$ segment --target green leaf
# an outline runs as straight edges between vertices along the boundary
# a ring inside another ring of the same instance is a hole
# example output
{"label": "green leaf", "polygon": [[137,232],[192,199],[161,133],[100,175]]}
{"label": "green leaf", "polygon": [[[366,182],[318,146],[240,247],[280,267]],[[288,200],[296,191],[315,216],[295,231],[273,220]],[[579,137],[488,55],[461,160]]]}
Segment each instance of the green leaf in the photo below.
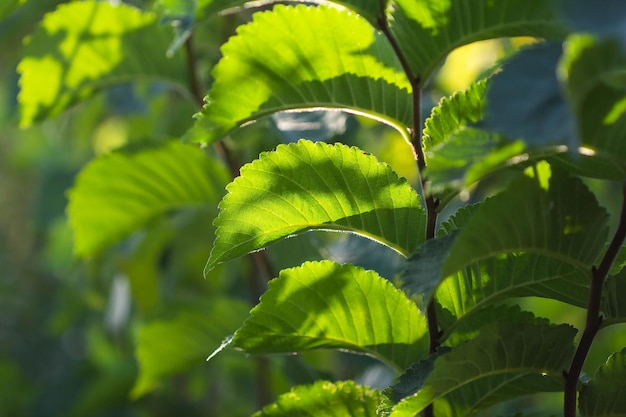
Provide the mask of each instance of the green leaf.
{"label": "green leaf", "polygon": [[489,129],[507,136],[512,139],[522,138],[530,148],[539,148],[557,145],[568,145],[572,151],[577,150],[579,141],[576,131],[575,119],[569,104],[565,98],[556,73],[556,67],[562,53],[562,45],[555,43],[541,43],[522,50],[505,63],[501,72],[495,75],[490,82],[487,94],[487,105],[485,122]]}
{"label": "green leaf", "polygon": [[464,321],[469,320],[483,308],[499,303],[508,298],[533,296],[555,299],[580,307],[587,306],[591,267],[602,249],[607,235],[607,213],[597,203],[594,197],[578,179],[565,176],[559,171],[553,171],[549,180],[537,174],[535,178],[521,177],[505,191],[479,205],[463,209],[442,226],[447,234],[423,244],[411,258],[402,278],[404,288],[421,295],[428,301],[436,290],[436,299],[452,316],[442,336],[443,341]]}
{"label": "green leaf", "polygon": [[588,149],[587,153],[598,157],[612,165],[620,167],[622,175],[618,179],[623,180],[626,170],[624,162],[626,158],[626,146],[623,140],[623,133],[626,128],[626,94],[623,89],[626,85],[626,54],[621,44],[614,40],[602,41],[594,40],[591,36],[573,36],[566,42],[564,55],[559,65],[559,70],[578,119],[578,126],[583,146]]}
{"label": "green leaf", "polygon": [[[401,275],[402,287],[410,293],[414,294],[423,295],[426,300],[429,300],[440,282],[444,265],[447,255],[452,247],[458,234],[458,229],[449,234],[433,239],[428,240],[418,247],[417,251],[408,259],[407,264]],[[428,303],[424,303],[425,308]]]}
{"label": "green leaf", "polygon": [[592,33],[605,37],[621,38],[623,42],[626,41],[626,3],[620,0],[603,0],[600,8],[596,3],[583,0],[561,0],[559,11],[565,18],[567,23],[574,31]]}
{"label": "green leaf", "polygon": [[257,413],[252,417],[375,417],[377,406],[382,397],[380,392],[367,387],[355,385],[352,381],[339,382],[333,383],[325,381],[319,381],[313,385],[296,387],[289,392],[280,396],[276,402],[266,407],[261,411]]}
{"label": "green leaf", "polygon": [[161,24],[170,25],[174,31],[174,37],[167,51],[167,56],[170,57],[187,41],[192,32],[195,21],[195,17],[197,10],[197,0],[157,0],[155,6],[161,18]]}
{"label": "green leaf", "polygon": [[269,289],[261,298],[260,304],[251,311],[251,316],[235,334],[229,346],[253,353],[291,353],[323,348],[339,349],[372,356],[397,369],[404,369],[424,356],[427,350],[427,330],[425,320],[413,302],[389,282],[375,273],[349,264],[341,265],[328,261],[305,263],[299,267],[281,271],[280,276],[269,283]]}
{"label": "green leaf", "polygon": [[222,48],[223,57],[213,71],[214,83],[199,121],[206,130],[205,140],[209,142],[218,139],[230,131],[248,122],[279,111],[312,108],[337,108],[371,117],[392,125],[405,135],[412,116],[412,102],[409,84],[390,45],[381,33],[377,32],[365,19],[354,13],[324,6],[314,7],[300,5],[296,7],[278,5],[271,11],[255,13],[252,22],[239,28],[237,36],[232,37]]}
{"label": "green leaf", "polygon": [[558,170],[552,170],[548,178],[537,175],[533,178],[526,175],[513,182],[508,189],[494,197],[485,201],[475,212],[457,238],[444,265],[443,276],[448,276],[479,261],[508,253],[530,253],[547,257],[573,266],[588,274],[590,269],[604,245],[608,233],[607,224],[608,215],[604,209],[598,205],[595,197],[578,178],[570,177]]}
{"label": "green leaf", "polygon": [[341,144],[332,145],[301,140],[297,144],[281,145],[275,151],[262,154],[259,159],[243,167],[240,176],[227,187],[228,193],[220,204],[221,211],[215,222],[217,237],[206,269],[210,270],[217,264],[265,247],[294,234],[314,229],[355,233],[368,237],[392,248],[407,257],[425,237],[425,216],[418,196],[405,179],[399,178],[388,165],[378,162],[375,157]]}
{"label": "green leaf", "polygon": [[21,75],[19,101],[21,109],[21,125],[26,126],[46,118],[56,116],[71,105],[92,95],[99,90],[112,85],[137,80],[160,80],[172,83],[183,92],[182,86],[186,84],[186,74],[182,56],[178,54],[171,59],[165,58],[166,46],[171,36],[166,28],[159,26],[155,14],[144,12],[124,4],[113,6],[107,2],[86,1],[62,4],[54,12],[47,14],[27,41],[18,69]]}
{"label": "green leaf", "polygon": [[0,20],[1,20],[8,16],[19,7],[24,4],[27,0],[3,0],[0,4]]}
{"label": "green leaf", "polygon": [[420,77],[421,86],[425,84],[435,69],[450,51],[460,46],[481,40],[503,37],[524,36],[531,36],[543,38],[562,37],[564,32],[558,15],[553,11],[555,0],[512,0],[504,1],[482,0],[396,0],[390,4],[390,14],[389,19],[392,32],[408,60],[413,74]]}
{"label": "green leaf", "polygon": [[384,398],[378,408],[379,415],[388,416],[399,401],[418,392],[423,386],[427,378],[433,370],[435,361],[444,353],[448,353],[450,349],[446,347],[440,347],[436,352],[423,359],[418,362],[411,365],[398,379],[396,383],[383,391]]}
{"label": "green leaf", "polygon": [[75,236],[75,253],[81,256],[88,256],[124,238],[132,232],[144,226],[149,220],[173,210],[190,206],[216,204],[222,196],[228,177],[227,171],[221,164],[206,157],[201,150],[193,146],[176,143],[167,143],[160,145],[148,146],[139,150],[130,150],[111,153],[90,162],[79,175],[75,185],[69,193],[68,213]]}
{"label": "green leaf", "polygon": [[614,276],[609,276],[606,280],[602,294],[601,311],[604,315],[604,319],[602,323],[602,327],[610,325],[622,323],[626,322],[626,299],[623,294],[626,294],[626,270],[622,270]]}
{"label": "green leaf", "polygon": [[466,343],[453,348],[451,352],[442,355],[435,360],[434,368],[417,394],[407,398],[398,404],[391,415],[393,417],[413,417],[435,401],[435,413],[440,406],[466,413],[472,410],[523,395],[531,394],[536,392],[557,391],[563,388],[562,371],[566,367],[573,352],[573,340],[576,330],[568,325],[553,326],[542,323],[514,323],[503,320],[484,327],[476,338]]}
{"label": "green leaf", "polygon": [[204,364],[208,353],[239,326],[246,316],[248,308],[245,303],[230,299],[212,299],[208,302],[192,306],[187,306],[178,310],[172,317],[148,322],[140,326],[137,332],[136,354],[140,369],[138,378],[131,393],[132,398],[137,398],[154,389],[163,378]]}
{"label": "green leaf", "polygon": [[599,368],[599,369],[590,382],[584,385],[581,391],[579,399],[579,406],[582,416],[607,417],[622,416],[626,415],[626,386],[624,382],[626,379],[626,348],[621,351],[613,354],[608,360],[606,364]]}
{"label": "green leaf", "polygon": [[466,91],[456,93],[450,97],[443,98],[437,106],[432,110],[431,115],[425,122],[423,141],[427,165],[426,175],[429,181],[429,192],[439,194],[451,187],[458,189],[466,188],[500,167],[509,159],[522,153],[525,147],[522,142],[509,143],[499,136],[472,126],[481,121],[484,115],[485,102],[484,98],[488,82],[484,80],[473,84]]}

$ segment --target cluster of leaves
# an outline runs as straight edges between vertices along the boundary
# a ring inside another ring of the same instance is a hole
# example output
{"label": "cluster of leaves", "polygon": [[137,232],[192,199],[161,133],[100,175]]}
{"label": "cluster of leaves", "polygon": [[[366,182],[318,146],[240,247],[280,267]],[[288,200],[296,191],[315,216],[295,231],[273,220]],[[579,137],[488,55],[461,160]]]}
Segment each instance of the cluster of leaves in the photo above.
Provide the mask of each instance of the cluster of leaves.
{"label": "cluster of leaves", "polygon": [[[619,381],[626,379],[626,349],[613,354],[591,379],[578,378],[590,346],[598,330],[626,321],[621,247],[626,233],[626,209],[613,220],[583,179],[589,177],[623,185],[626,175],[626,147],[623,143],[626,77],[626,6],[616,0],[599,9],[591,0],[431,0],[347,1],[334,4],[280,5],[256,13],[221,47],[221,57],[211,72],[210,90],[194,124],[177,140],[131,146],[91,161],[82,171],[70,193],[68,210],[78,256],[92,257],[173,211],[195,207],[208,225],[213,217],[216,236],[204,274],[210,279],[230,261],[252,252],[259,271],[265,264],[269,287],[240,328],[246,310],[240,300],[211,298],[207,306],[187,308],[175,322],[143,322],[137,333],[140,376],[132,392],[138,396],[150,390],[159,378],[199,359],[198,343],[180,347],[201,327],[203,341],[217,345],[222,336],[233,333],[213,355],[228,347],[254,354],[287,353],[332,349],[369,355],[401,375],[395,384],[382,391],[348,382],[321,382],[296,388],[259,412],[257,416],[413,416],[423,411],[438,416],[466,415],[532,394],[565,391],[565,415],[605,416],[626,414],[626,404]],[[19,68],[21,124],[25,126],[57,115],[111,85],[137,80],[155,80],[200,105],[201,97],[191,40],[195,26],[214,13],[244,8],[246,1],[160,0],[152,11],[98,1],[68,2],[46,16],[27,42]],[[421,181],[421,194],[387,164],[353,146],[300,140],[261,154],[239,170],[222,138],[246,131],[243,126],[279,112],[322,108],[340,110],[368,117],[394,127],[406,141],[406,153],[415,153]],[[263,249],[311,230],[347,232],[371,239],[405,258],[403,272],[386,276],[359,266],[326,259],[289,266],[274,277]],[[498,72],[439,102],[422,127],[420,112],[422,92],[452,49],[483,39],[533,36],[539,40],[506,59]],[[556,324],[521,309],[511,300],[537,296],[587,310],[581,341],[574,343],[577,330],[572,324]],[[444,223],[437,218],[472,194],[478,185],[500,175],[510,179],[502,191],[455,210]],[[141,281],[150,273],[136,265],[129,270],[137,304],[149,312],[158,296],[141,293]],[[169,324],[178,340],[150,349]],[[143,250],[152,251],[150,236],[142,242]],[[215,145],[221,156],[197,145]]]}

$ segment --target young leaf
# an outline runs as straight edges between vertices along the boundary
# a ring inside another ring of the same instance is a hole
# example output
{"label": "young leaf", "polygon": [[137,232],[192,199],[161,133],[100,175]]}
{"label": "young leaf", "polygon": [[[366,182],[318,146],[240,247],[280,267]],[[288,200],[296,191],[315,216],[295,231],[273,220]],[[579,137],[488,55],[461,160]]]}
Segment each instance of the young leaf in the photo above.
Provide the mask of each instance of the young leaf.
{"label": "young leaf", "polygon": [[189,306],[179,310],[172,318],[151,321],[140,326],[137,332],[136,354],[139,365],[139,374],[131,394],[132,398],[138,398],[156,387],[163,378],[189,369],[204,364],[208,352],[214,347],[219,345],[226,335],[231,334],[245,318],[248,310],[247,304],[231,299],[212,299],[210,302],[195,306]]}
{"label": "young leaf", "polygon": [[75,234],[75,253],[81,256],[88,256],[118,241],[143,226],[152,218],[177,208],[193,205],[216,204],[223,194],[223,190],[228,178],[227,172],[222,165],[206,157],[202,151],[192,146],[173,142],[132,151],[120,151],[105,155],[89,163],[79,175],[75,185],[69,193],[68,215]]}
{"label": "young leaf", "polygon": [[470,126],[483,119],[485,102],[484,97],[487,87],[487,80],[472,84],[466,91],[456,93],[450,97],[443,98],[437,106],[432,110],[431,115],[425,122],[423,141],[427,165],[426,175],[429,181],[430,192],[436,194],[443,193],[448,187],[459,188],[467,187],[498,168],[506,161],[524,151],[525,146],[520,142],[509,143],[498,135]]}
{"label": "young leaf", "polygon": [[34,32],[28,39],[18,71],[21,75],[19,101],[21,109],[21,126],[27,126],[34,122],[57,115],[71,105],[90,96],[95,92],[110,85],[140,79],[150,79],[161,80],[179,85],[186,85],[186,74],[182,57],[178,54],[169,59],[165,58],[166,46],[170,35],[167,28],[159,26],[155,15],[124,4],[114,6],[107,2],[85,1],[62,4],[54,12],[47,14]]}
{"label": "young leaf", "polygon": [[220,204],[221,211],[216,221],[217,237],[207,265],[207,271],[220,263],[262,248],[294,234],[314,229],[356,233],[373,239],[394,249],[407,257],[425,237],[425,217],[418,195],[404,179],[400,179],[388,165],[378,162],[375,157],[341,144],[332,145],[301,140],[297,144],[281,145],[275,151],[262,154],[259,159],[243,167],[240,176],[227,187],[228,193]]}
{"label": "young leaf", "polygon": [[584,385],[581,391],[579,399],[579,406],[582,416],[605,417],[626,415],[626,386],[624,382],[626,379],[626,348],[621,351],[613,354],[608,360],[606,364],[599,368],[599,369],[590,382]]}
{"label": "young leaf", "polygon": [[199,122],[206,130],[205,141],[217,140],[231,130],[248,122],[279,111],[310,108],[338,108],[372,117],[390,124],[406,135],[406,127],[411,120],[412,103],[409,84],[391,47],[383,35],[376,31],[365,19],[354,13],[324,6],[315,7],[301,6],[276,6],[272,11],[256,13],[251,23],[239,28],[237,36],[231,38],[222,48],[223,57],[213,71],[214,82]]}
{"label": "young leaf", "polygon": [[537,392],[556,391],[563,388],[562,373],[573,353],[573,340],[576,330],[568,325],[553,326],[542,323],[516,323],[503,320],[482,328],[481,332],[475,339],[455,347],[451,352],[443,354],[436,359],[433,369],[416,395],[406,398],[397,405],[391,415],[393,417],[413,417],[435,401],[435,411],[438,406],[454,409],[466,413],[472,410],[516,397]]}
{"label": "young leaf", "polygon": [[408,60],[413,73],[420,78],[422,85],[427,82],[431,74],[450,51],[457,47],[481,40],[501,37],[532,36],[543,38],[562,37],[565,32],[560,23],[559,18],[554,11],[554,0],[513,0],[503,1],[481,0],[398,0],[391,3],[390,22],[392,32]]}
{"label": "young leaf", "polygon": [[289,353],[324,348],[340,349],[370,355],[397,369],[404,369],[425,355],[427,348],[426,323],[415,304],[389,282],[375,273],[347,264],[343,266],[329,261],[308,262],[299,267],[281,271],[280,276],[269,283],[269,289],[261,298],[260,304],[251,311],[251,316],[235,334],[229,346],[252,353]]}
{"label": "young leaf", "polygon": [[362,386],[356,385],[351,381],[333,383],[325,381],[320,381],[310,386],[300,386],[293,389],[288,393],[281,395],[276,402],[266,407],[261,411],[257,413],[252,417],[371,417],[376,417],[376,408],[382,397],[381,392]]}

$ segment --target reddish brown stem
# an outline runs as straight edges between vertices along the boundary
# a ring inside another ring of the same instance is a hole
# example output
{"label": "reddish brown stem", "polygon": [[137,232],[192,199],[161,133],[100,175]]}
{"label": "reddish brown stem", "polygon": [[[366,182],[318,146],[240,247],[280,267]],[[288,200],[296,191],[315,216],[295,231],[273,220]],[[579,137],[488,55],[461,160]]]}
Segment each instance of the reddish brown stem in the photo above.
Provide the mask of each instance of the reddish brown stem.
{"label": "reddish brown stem", "polygon": [[564,417],[576,417],[578,382],[585,361],[594,339],[601,326],[602,320],[600,313],[602,291],[604,282],[613,263],[626,237],[626,183],[623,187],[623,200],[619,224],[611,242],[598,267],[593,267],[585,327],[580,341],[568,371],[564,373],[566,380],[564,394]]}

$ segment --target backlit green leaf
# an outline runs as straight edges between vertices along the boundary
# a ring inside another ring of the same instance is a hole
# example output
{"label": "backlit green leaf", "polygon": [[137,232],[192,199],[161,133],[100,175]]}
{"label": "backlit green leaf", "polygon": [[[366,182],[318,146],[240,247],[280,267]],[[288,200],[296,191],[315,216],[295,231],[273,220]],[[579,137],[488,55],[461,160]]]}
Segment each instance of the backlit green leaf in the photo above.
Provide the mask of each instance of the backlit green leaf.
{"label": "backlit green leaf", "polygon": [[230,299],[213,299],[208,302],[193,306],[188,306],[179,310],[171,317],[150,321],[140,326],[137,332],[136,354],[139,365],[139,375],[131,394],[135,399],[155,388],[162,379],[168,376],[185,371],[193,367],[203,366],[207,356],[227,335],[231,334],[245,319],[248,308],[245,303]]}
{"label": "backlit green leaf", "polygon": [[558,170],[552,170],[549,179],[540,175],[533,178],[523,176],[510,185],[508,189],[494,197],[485,201],[475,212],[457,238],[444,265],[443,276],[454,273],[479,261],[507,253],[530,253],[547,257],[572,265],[583,272],[588,273],[598,254],[604,246],[608,231],[607,226],[608,213],[598,205],[595,197],[578,178],[570,177]]}
{"label": "backlit green leaf", "polygon": [[624,382],[626,379],[626,349],[611,355],[606,364],[602,366],[588,383],[584,385],[579,398],[579,405],[580,411],[583,416],[603,417],[609,417],[622,416],[626,415],[626,386]]}
{"label": "backlit green leaf", "polygon": [[281,395],[275,403],[265,407],[262,411],[257,413],[252,417],[375,417],[377,406],[382,397],[379,391],[356,385],[350,381],[333,383],[325,381],[321,381],[309,386],[300,386],[293,389],[288,393]]}
{"label": "backlit green leaf", "polygon": [[[597,205],[595,198],[578,179],[569,178],[555,170],[548,183],[545,175],[542,179],[523,177],[512,184],[509,189],[479,205],[462,210],[443,225],[448,234],[460,229],[455,235],[444,235],[423,244],[411,258],[402,278],[403,287],[430,300],[434,290],[439,304],[452,315],[441,338],[445,340],[464,320],[469,320],[482,309],[512,297],[541,297],[555,299],[580,307],[587,306],[592,264],[603,247],[607,232],[606,225],[607,213]],[[465,215],[469,209],[472,216]]]}
{"label": "backlit green leaf", "polygon": [[397,369],[404,369],[425,355],[427,348],[426,322],[414,303],[388,281],[373,272],[347,264],[343,266],[329,261],[308,262],[299,267],[281,271],[280,276],[269,283],[269,289],[261,298],[260,304],[251,311],[251,316],[235,334],[229,346],[252,353],[289,353],[324,348],[340,349],[372,356]]}
{"label": "backlit green leaf", "polygon": [[295,6],[277,6],[271,11],[256,13],[251,23],[240,27],[237,36],[232,37],[222,48],[223,57],[213,71],[214,83],[199,121],[206,130],[205,142],[218,139],[231,130],[248,122],[279,111],[310,108],[338,108],[378,119],[392,125],[406,135],[406,128],[411,120],[412,106],[410,86],[390,45],[381,33],[377,31],[363,18],[351,12],[323,6],[316,7],[299,5]]}
{"label": "backlit green leaf", "polygon": [[124,238],[132,232],[142,227],[151,219],[175,209],[190,206],[216,204],[222,196],[224,187],[228,180],[228,174],[223,166],[209,158],[198,148],[177,143],[168,143],[162,145],[148,146],[142,149],[115,152],[93,160],[82,171],[69,195],[68,213],[75,236],[75,252],[81,256],[90,255]]}
{"label": "backlit green leaf", "polygon": [[562,372],[566,367],[573,352],[573,340],[576,330],[568,325],[553,326],[541,323],[516,323],[503,320],[482,328],[476,338],[453,348],[451,352],[443,354],[436,359],[433,370],[426,379],[422,388],[414,395],[400,402],[391,414],[392,417],[413,417],[435,401],[435,414],[439,408],[456,410],[457,415],[467,415],[470,411],[516,397],[537,392],[556,391],[563,389]]}
{"label": "backlit green leaf", "polygon": [[301,140],[297,144],[281,145],[275,151],[262,154],[259,159],[243,167],[240,176],[227,187],[228,193],[220,204],[221,212],[216,220],[217,236],[206,270],[220,263],[262,248],[294,234],[314,229],[356,233],[373,239],[394,249],[405,256],[409,255],[425,237],[425,217],[418,195],[404,179],[400,179],[388,165],[378,162],[376,158],[357,149],[338,144],[332,145]]}
{"label": "backlit green leaf", "polygon": [[21,126],[27,126],[34,122],[58,115],[69,106],[90,96],[95,92],[111,85],[138,80],[157,80],[175,84],[183,91],[181,86],[186,84],[186,74],[182,57],[178,53],[168,60],[165,55],[167,45],[171,36],[168,29],[159,25],[155,14],[144,12],[124,4],[114,6],[108,2],[85,1],[62,4],[54,12],[47,14],[32,35],[28,38],[18,70],[21,75],[19,101],[21,109]]}
{"label": "backlit green leaf", "polygon": [[480,40],[503,37],[524,36],[533,36],[542,38],[561,37],[565,33],[554,10],[555,0],[509,0],[505,1],[483,0],[397,0],[390,3],[390,26],[403,52],[407,57],[413,74],[420,77],[422,86],[426,82],[435,69],[450,51],[457,47]]}

